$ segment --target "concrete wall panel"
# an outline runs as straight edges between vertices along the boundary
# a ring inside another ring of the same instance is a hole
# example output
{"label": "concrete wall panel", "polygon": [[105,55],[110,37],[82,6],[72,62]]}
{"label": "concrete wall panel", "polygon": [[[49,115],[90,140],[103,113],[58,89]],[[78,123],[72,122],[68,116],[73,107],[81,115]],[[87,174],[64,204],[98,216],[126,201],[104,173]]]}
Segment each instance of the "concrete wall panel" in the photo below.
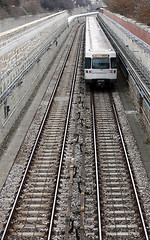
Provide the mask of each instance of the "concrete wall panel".
{"label": "concrete wall panel", "polygon": [[[45,38],[47,42],[48,41],[53,40],[50,46],[40,58],[39,60],[35,62],[31,69],[22,77],[20,82],[11,90],[9,95],[1,102],[0,107],[0,144],[4,140],[13,125],[17,120],[27,101],[40,81],[45,72],[46,72],[47,68],[51,62],[61,46],[68,35],[69,31],[71,31],[72,25],[76,24],[77,20],[73,22],[69,28],[66,22],[67,16],[66,12],[62,19],[60,19],[58,28],[54,27],[55,30],[52,35],[51,27],[47,31],[46,29],[46,33],[39,33],[31,39],[29,39],[29,45],[26,39],[22,43],[18,48],[12,48],[12,51],[7,53],[7,50],[5,56],[1,56],[1,61],[0,63],[3,69],[1,76],[4,76],[5,71],[9,71],[9,67],[13,66],[13,70],[6,76],[2,78],[0,84],[1,88],[1,92],[8,88],[9,84],[11,84],[13,80],[30,61],[30,57],[34,58],[34,57],[39,51],[42,46],[42,42],[39,43],[37,48],[37,40],[42,41],[45,45]],[[57,43],[56,45],[55,37],[57,37]],[[44,36],[40,39],[39,39],[41,35]],[[20,60],[24,57],[24,61]],[[37,50],[34,53],[33,49]],[[26,57],[28,53],[29,57]],[[16,64],[21,62],[21,64]],[[34,38],[36,39],[34,42]]]}
{"label": "concrete wall panel", "polygon": [[[103,13],[107,16],[114,20],[114,21],[118,23],[124,27],[129,31],[135,35],[142,40],[149,44],[150,44],[150,28],[147,26],[143,24],[137,23],[136,21],[129,19],[126,18],[120,15],[117,16],[117,14],[113,14],[113,13],[106,11],[108,10],[103,9]],[[146,29],[143,29],[144,28]]]}
{"label": "concrete wall panel", "polygon": [[[133,60],[135,57],[135,61],[137,59],[141,65],[141,66],[145,72],[147,72],[148,75],[150,72],[150,45],[137,38],[136,36],[131,33],[119,24],[110,18],[109,18],[104,14],[100,14],[100,15],[102,18],[112,30],[121,40],[133,55]],[[112,16],[115,14],[111,14]]]}

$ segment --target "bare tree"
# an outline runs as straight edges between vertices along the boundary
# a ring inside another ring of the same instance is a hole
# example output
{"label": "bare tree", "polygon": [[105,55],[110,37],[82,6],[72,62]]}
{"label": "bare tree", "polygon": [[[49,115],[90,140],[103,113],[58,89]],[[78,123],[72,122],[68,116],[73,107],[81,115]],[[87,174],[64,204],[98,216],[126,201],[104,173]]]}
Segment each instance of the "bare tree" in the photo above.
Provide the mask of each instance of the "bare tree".
{"label": "bare tree", "polygon": [[0,0],[0,6],[4,7],[8,7],[12,5],[17,6],[19,6],[20,2],[20,0]]}
{"label": "bare tree", "polygon": [[42,7],[47,8],[50,10],[61,9],[71,9],[73,8],[73,4],[72,0],[43,0],[39,1],[41,2]]}
{"label": "bare tree", "polygon": [[105,0],[105,2],[109,9],[110,10],[113,12],[118,13],[122,15],[127,16],[129,17],[132,13],[136,3],[136,0],[112,0],[114,1],[110,0]]}
{"label": "bare tree", "polygon": [[47,8],[47,9],[51,10],[55,9],[55,0],[42,0],[40,1],[43,8]]}
{"label": "bare tree", "polygon": [[140,2],[139,0],[134,10],[135,16],[136,19],[141,22],[146,23],[150,26],[150,1],[148,0],[141,0]]}
{"label": "bare tree", "polygon": [[108,9],[113,12],[118,13],[127,17],[129,17],[137,20],[141,22],[146,23],[149,25],[150,25],[150,0],[104,0],[104,1],[106,4]]}
{"label": "bare tree", "polygon": [[87,6],[91,4],[91,1],[89,0],[76,0],[76,6],[84,6],[82,7]]}

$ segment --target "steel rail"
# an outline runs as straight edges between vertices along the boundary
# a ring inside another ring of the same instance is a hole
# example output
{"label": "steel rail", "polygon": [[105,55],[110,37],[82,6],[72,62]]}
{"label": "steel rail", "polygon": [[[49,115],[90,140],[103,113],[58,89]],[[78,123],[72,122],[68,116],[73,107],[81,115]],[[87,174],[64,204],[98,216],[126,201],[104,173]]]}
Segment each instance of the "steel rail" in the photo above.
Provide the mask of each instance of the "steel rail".
{"label": "steel rail", "polygon": [[43,118],[38,132],[29,158],[28,163],[24,172],[23,178],[22,179],[16,196],[11,210],[5,227],[3,232],[1,240],[4,240],[6,236],[10,222],[14,213],[16,205],[20,195],[21,191],[23,187],[24,182],[26,178],[29,167],[34,153],[39,139],[42,131],[51,106],[55,95],[60,81],[65,67],[71,51],[75,37],[74,38],[67,54],[63,63],[63,65],[59,73],[59,75],[57,81],[55,85],[49,102],[47,107]]}
{"label": "steel rail", "polygon": [[138,195],[136,188],[136,187],[132,171],[130,164],[129,157],[128,159],[128,154],[126,149],[125,142],[123,136],[123,135],[119,121],[119,120],[116,108],[114,102],[112,103],[114,104],[112,104],[115,117],[117,125],[121,140],[123,148],[124,153],[126,160],[129,172],[131,179],[132,184],[135,195],[136,200],[140,216],[144,232],[145,236],[145,240],[149,240],[148,234],[145,223],[142,210]]}
{"label": "steel rail", "polygon": [[96,175],[96,183],[97,193],[97,197],[98,215],[99,231],[99,240],[102,240],[102,233],[101,218],[101,213],[100,200],[100,196],[99,181],[98,166],[98,162],[97,149],[96,134],[95,116],[94,98],[93,94],[92,96],[91,104],[92,110],[92,116],[93,132],[94,148],[95,163]]}
{"label": "steel rail", "polygon": [[64,134],[62,147],[61,152],[59,167],[57,179],[56,185],[54,198],[52,210],[50,221],[48,237],[47,240],[49,240],[51,239],[53,223],[54,221],[54,216],[56,205],[57,199],[57,195],[59,186],[61,170],[62,166],[63,159],[65,146],[67,134],[69,123],[69,121],[71,110],[73,98],[73,96],[75,85],[77,72],[79,59],[80,53],[82,34],[80,37],[80,41],[77,52],[75,64],[73,76],[72,81],[72,85],[70,94],[70,98],[68,106],[67,114],[66,123]]}

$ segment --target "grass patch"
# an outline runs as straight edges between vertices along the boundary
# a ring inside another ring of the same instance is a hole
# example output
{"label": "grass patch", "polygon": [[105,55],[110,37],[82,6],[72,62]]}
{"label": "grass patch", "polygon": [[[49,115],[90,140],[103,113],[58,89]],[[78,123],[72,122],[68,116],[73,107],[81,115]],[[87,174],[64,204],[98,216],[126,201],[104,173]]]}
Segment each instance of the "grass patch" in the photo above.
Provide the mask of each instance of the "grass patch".
{"label": "grass patch", "polygon": [[150,145],[150,137],[148,138],[147,138],[145,142],[143,143],[148,144]]}

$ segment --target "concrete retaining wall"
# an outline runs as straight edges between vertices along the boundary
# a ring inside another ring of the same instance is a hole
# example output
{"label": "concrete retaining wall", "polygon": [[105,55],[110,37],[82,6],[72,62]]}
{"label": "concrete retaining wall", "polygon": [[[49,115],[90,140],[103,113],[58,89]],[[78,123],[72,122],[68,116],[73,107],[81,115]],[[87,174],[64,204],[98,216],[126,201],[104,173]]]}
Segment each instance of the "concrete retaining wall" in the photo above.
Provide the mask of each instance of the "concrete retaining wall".
{"label": "concrete retaining wall", "polygon": [[[50,64],[58,50],[62,43],[66,37],[69,31],[68,27],[59,38],[57,41],[57,47],[55,42],[52,44],[50,49],[43,55],[39,62],[37,62],[33,68],[22,78],[22,82],[16,87],[15,87],[11,93],[7,98],[1,105],[0,107],[1,125],[0,140],[2,141],[9,131],[10,129],[17,119],[21,111],[25,105],[27,101],[38,84],[45,72],[49,64]],[[9,107],[10,112],[9,110],[8,116],[5,115],[5,110],[6,106]]]}
{"label": "concrete retaining wall", "polygon": [[14,82],[19,74],[21,74],[37,57],[37,56],[51,39],[53,39],[56,32],[65,22],[67,22],[68,15],[65,10],[63,13],[52,18],[45,18],[39,22],[35,22],[31,24],[18,29],[18,28],[8,33],[4,34],[3,38],[9,38],[8,42],[5,41],[5,45],[1,44],[0,53],[0,94],[2,95]]}
{"label": "concrete retaining wall", "polygon": [[[29,15],[23,16],[16,18],[10,17],[12,18],[5,18],[2,20],[0,20],[0,33],[17,27],[28,23],[33,21],[38,20],[51,14],[49,13],[43,13],[45,14],[33,15]],[[50,13],[53,14],[55,13]]]}
{"label": "concrete retaining wall", "polygon": [[[5,18],[2,20],[0,20],[0,33],[4,32],[5,31],[11,30],[12,29],[26,24],[34,21],[39,20],[47,16],[49,16],[55,14],[55,12],[49,12],[47,13],[40,14],[34,15],[29,15],[23,16],[16,18],[10,17],[12,18]],[[77,8],[71,13],[69,14],[73,15],[83,13],[87,11],[87,9],[85,8]]]}
{"label": "concrete retaining wall", "polygon": [[[61,34],[57,40],[57,47],[55,41],[51,44],[50,49],[46,51],[44,55],[40,59],[40,61],[36,62],[32,68],[23,76],[19,82],[10,93],[1,103],[0,108],[0,143],[1,143],[6,136],[17,119],[21,111],[37,85],[45,72],[48,66],[53,59],[58,49],[68,34],[69,28],[65,28],[67,29]],[[1,93],[8,89],[9,85],[13,84],[14,80],[18,75],[35,56],[41,49],[46,41],[52,39],[60,31],[60,27],[66,24],[68,14],[65,13],[64,16],[60,20],[58,25],[56,27],[56,24],[51,27],[46,28],[45,31],[39,32],[28,39],[20,40],[20,46],[14,44],[14,45],[11,49],[1,56],[1,65],[2,69],[1,74],[1,80],[0,84],[1,88]],[[11,72],[9,68],[13,70]],[[5,48],[2,52],[4,53]],[[8,47],[5,49],[8,50]]]}
{"label": "concrete retaining wall", "polygon": [[150,107],[145,100],[141,95],[139,91],[139,90],[134,82],[134,81],[131,76],[128,77],[129,89],[129,90],[131,94],[130,94],[132,97],[134,103],[134,107],[135,106],[137,111],[142,114],[140,115],[142,122],[144,123],[145,129],[146,129],[148,134],[150,133]]}
{"label": "concrete retaining wall", "polygon": [[[115,22],[116,16],[113,16],[113,14],[110,13],[108,18],[108,13],[107,15],[100,13],[100,16],[121,41],[124,43],[126,48],[128,48],[133,55],[133,60],[138,61],[145,72],[145,73],[150,74],[150,46],[146,43],[145,43],[127,30],[119,24],[116,22],[122,22],[122,19]],[[150,124],[149,126],[150,118],[150,107],[140,93],[140,92],[134,81],[134,79],[130,76],[128,76],[128,80],[130,88],[129,89],[133,98],[133,100],[137,110],[142,113],[143,118],[147,131],[150,132]],[[112,16],[112,18],[109,17]],[[117,18],[119,18],[118,15]]]}
{"label": "concrete retaining wall", "polygon": [[102,11],[103,15],[104,14],[113,20],[121,25],[129,31],[145,42],[149,44],[150,44],[150,27],[147,26],[147,25],[140,23],[136,22],[136,21],[125,17],[118,14],[115,14],[108,11],[104,9]]}
{"label": "concrete retaining wall", "polygon": [[[103,10],[104,13],[100,15],[106,23],[110,26],[112,30],[121,40],[132,53],[133,54],[133,58],[135,58],[141,63],[141,67],[146,70],[149,75],[150,71],[150,45],[142,40],[140,38],[142,33],[143,39],[147,40],[146,39],[150,42],[150,31],[148,26],[147,28],[145,24],[142,28],[138,27],[137,24],[140,25],[140,24],[137,23],[133,24],[133,21],[122,16],[111,13],[109,11]],[[137,36],[133,35],[130,31],[131,29],[131,32],[134,28],[135,30],[134,35],[136,32]],[[142,29],[146,28],[146,30]]]}
{"label": "concrete retaining wall", "polygon": [[[77,20],[73,21],[69,27],[67,20],[69,14],[65,11],[59,18],[59,20],[56,16],[56,23],[53,22],[51,27],[48,23],[48,25],[43,32],[39,31],[31,37],[31,32],[28,39],[26,37],[20,39],[20,46],[18,46],[18,40],[15,47],[15,40],[13,44],[6,46],[6,48],[1,49],[1,65],[2,69],[0,87],[1,85],[1,97],[4,91],[8,89],[12,82],[12,86],[15,82],[13,81],[32,59],[36,58],[36,56],[47,43],[51,42],[46,49],[45,53],[38,58],[38,60],[34,62],[32,66],[19,80],[14,88],[10,90],[9,94],[1,100],[0,109],[0,144],[2,142],[9,132],[15,122],[18,118],[27,101],[40,81],[50,63],[51,63],[54,57],[66,38],[73,25],[76,24]],[[12,72],[8,69],[12,67]],[[25,31],[23,35],[25,36]]]}

